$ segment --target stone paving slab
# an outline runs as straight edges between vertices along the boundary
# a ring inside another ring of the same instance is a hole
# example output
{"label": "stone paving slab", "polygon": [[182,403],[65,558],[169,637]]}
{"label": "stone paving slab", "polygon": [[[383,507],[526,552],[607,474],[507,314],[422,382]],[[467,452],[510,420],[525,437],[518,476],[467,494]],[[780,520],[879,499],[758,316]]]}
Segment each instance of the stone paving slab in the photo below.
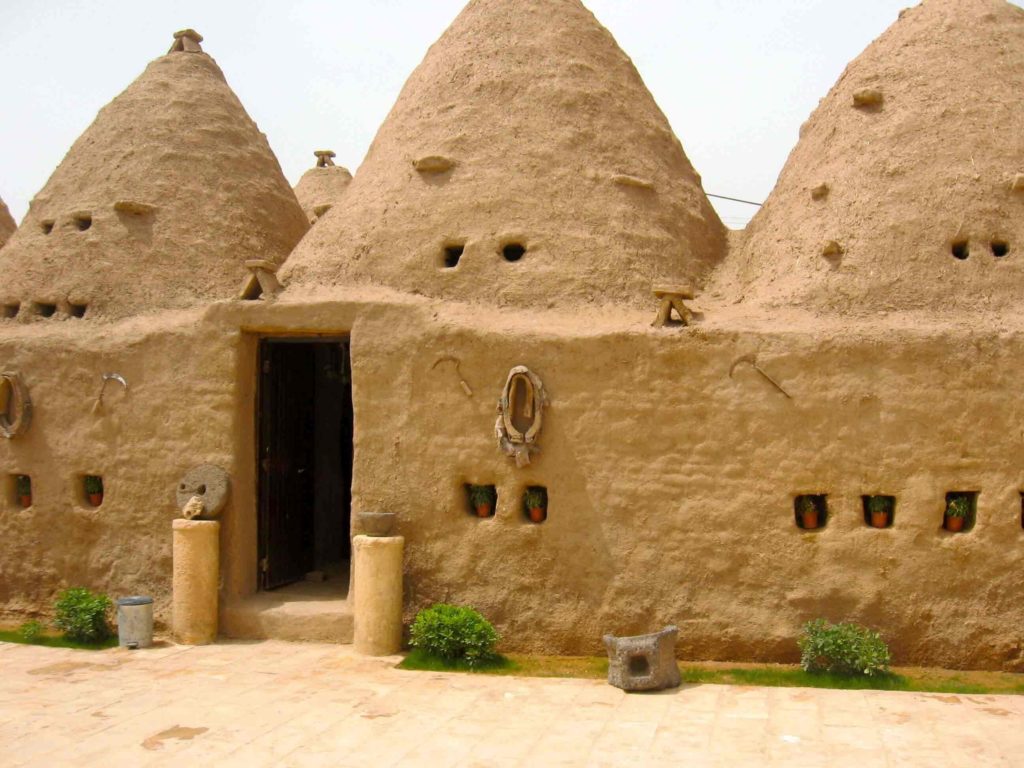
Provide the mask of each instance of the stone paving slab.
{"label": "stone paving slab", "polygon": [[924,694],[694,685],[655,694],[626,694],[599,681],[475,676],[395,670],[396,659],[365,659],[344,646],[263,641],[190,648],[168,644],[148,650],[87,652],[0,643],[0,766],[282,766],[287,767],[402,766],[511,768],[515,766],[769,766],[1010,768],[1024,765],[1024,697]]}

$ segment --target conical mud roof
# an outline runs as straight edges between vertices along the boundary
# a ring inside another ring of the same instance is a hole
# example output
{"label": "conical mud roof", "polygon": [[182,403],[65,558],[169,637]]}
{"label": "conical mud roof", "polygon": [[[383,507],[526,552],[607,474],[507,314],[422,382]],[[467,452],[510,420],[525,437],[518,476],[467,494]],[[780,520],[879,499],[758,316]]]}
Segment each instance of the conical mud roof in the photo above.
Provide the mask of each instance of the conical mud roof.
{"label": "conical mud roof", "polygon": [[1000,310],[1021,305],[1024,294],[1024,48],[1024,10],[1000,0],[928,0],[907,12],[850,66],[807,123],[767,203],[748,228],[748,238],[736,262],[723,269],[728,287],[746,300],[774,305],[793,305],[831,313],[861,314],[890,310],[919,310],[941,312]]}
{"label": "conical mud roof", "polygon": [[0,248],[10,239],[17,226],[6,205],[2,199],[0,199]]}
{"label": "conical mud roof", "polygon": [[248,274],[243,263],[249,258],[282,262],[309,226],[267,142],[232,91],[214,60],[198,49],[198,41],[187,34],[176,36],[176,50],[152,62],[141,76],[103,110],[75,144],[32,203],[23,224],[0,255],[0,300],[6,303],[88,306],[88,316],[117,317],[232,297]]}
{"label": "conical mud roof", "polygon": [[472,0],[410,78],[343,199],[320,221],[281,271],[292,297],[314,287],[374,283],[432,296],[527,307],[564,307],[582,301],[652,306],[651,283],[660,280],[693,283],[697,288],[724,253],[725,232],[680,144],[632,64],[607,31],[578,0]]}
{"label": "conical mud roof", "polygon": [[329,150],[321,150],[314,153],[317,158],[316,166],[305,172],[295,188],[295,193],[304,212],[311,223],[315,222],[340,201],[352,180],[352,175],[346,168],[336,165],[333,160],[335,153]]}

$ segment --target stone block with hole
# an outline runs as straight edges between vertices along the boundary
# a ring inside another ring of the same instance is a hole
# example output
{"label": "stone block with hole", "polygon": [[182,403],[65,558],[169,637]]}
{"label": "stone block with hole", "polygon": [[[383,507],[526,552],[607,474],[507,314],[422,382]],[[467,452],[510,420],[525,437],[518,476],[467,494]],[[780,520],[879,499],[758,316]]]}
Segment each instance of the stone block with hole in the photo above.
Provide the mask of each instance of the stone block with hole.
{"label": "stone block with hole", "polygon": [[678,627],[670,626],[657,633],[639,636],[619,637],[607,634],[603,638],[609,658],[608,683],[628,692],[652,691],[678,687],[682,682],[675,656],[675,647],[678,634]]}

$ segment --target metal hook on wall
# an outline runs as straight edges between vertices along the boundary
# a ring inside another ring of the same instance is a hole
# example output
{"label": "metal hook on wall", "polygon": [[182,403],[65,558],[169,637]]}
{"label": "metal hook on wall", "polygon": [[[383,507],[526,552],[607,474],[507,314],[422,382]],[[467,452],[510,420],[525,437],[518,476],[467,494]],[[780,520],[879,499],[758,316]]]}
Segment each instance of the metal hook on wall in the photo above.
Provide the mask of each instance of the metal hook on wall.
{"label": "metal hook on wall", "polygon": [[781,385],[758,365],[756,360],[756,356],[751,354],[742,356],[735,361],[732,366],[729,373],[729,377],[733,379],[733,374],[737,367],[744,363],[748,364],[779,391],[788,398],[792,400],[793,398]]}
{"label": "metal hook on wall", "polygon": [[126,379],[121,375],[117,373],[103,373],[101,384],[97,398],[92,410],[93,413],[98,413],[102,408],[104,394],[107,383],[111,381],[115,381],[121,384],[124,388],[126,393],[129,388]]}
{"label": "metal hook on wall", "polygon": [[439,357],[432,365],[431,370],[436,369],[439,364],[446,362],[450,362],[454,364],[456,374],[459,379],[460,384],[463,390],[468,397],[473,397],[473,392],[469,385],[462,376],[460,369],[461,361],[457,358],[450,355]]}

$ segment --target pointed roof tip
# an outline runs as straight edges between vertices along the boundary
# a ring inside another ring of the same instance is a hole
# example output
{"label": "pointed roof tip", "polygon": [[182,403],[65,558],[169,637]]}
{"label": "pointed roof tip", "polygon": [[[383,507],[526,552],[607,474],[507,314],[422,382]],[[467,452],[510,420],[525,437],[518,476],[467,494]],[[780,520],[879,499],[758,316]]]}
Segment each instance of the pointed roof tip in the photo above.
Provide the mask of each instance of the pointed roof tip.
{"label": "pointed roof tip", "polygon": [[[282,269],[295,286],[291,296],[328,286],[374,284],[442,299],[544,309],[592,304],[649,307],[653,282],[686,283],[701,287],[725,253],[727,235],[678,139],[634,66],[612,35],[579,0],[471,0],[436,42],[406,82],[349,189],[311,237],[304,239]],[[450,249],[464,250],[465,258],[451,265]],[[307,194],[305,177],[296,192],[302,202]],[[314,168],[306,177],[329,176]]]}
{"label": "pointed roof tip", "polygon": [[204,39],[202,35],[190,28],[178,31],[173,34],[174,41],[167,54],[183,52],[194,53],[202,53],[204,52],[200,44]]}
{"label": "pointed roof tip", "polygon": [[[89,316],[113,320],[170,309],[180,309],[231,297],[245,272],[244,261],[258,259],[282,263],[310,226],[266,139],[225,80],[214,60],[205,54],[186,56],[175,53],[155,59],[125,90],[106,105],[76,141],[33,201],[23,223],[2,250],[0,301],[73,301],[90,305]],[[187,29],[176,37],[185,53],[199,36]]]}
{"label": "pointed roof tip", "polygon": [[[1024,279],[1024,263],[1004,259],[1006,243],[1024,242],[1024,222],[1007,212],[1019,200],[1015,178],[1023,172],[1018,143],[1006,139],[1006,127],[1024,122],[1024,103],[1018,98],[1024,83],[1024,9],[1003,0],[927,0],[901,13],[900,18],[858,55],[801,128],[800,137],[763,208],[750,224],[742,246],[730,255],[730,266],[719,274],[722,290],[767,307],[794,306],[846,316],[862,316],[878,311],[927,311],[941,316],[952,311],[1014,311]],[[994,259],[986,264],[980,254],[986,252]],[[916,126],[908,143],[906,128]]]}

